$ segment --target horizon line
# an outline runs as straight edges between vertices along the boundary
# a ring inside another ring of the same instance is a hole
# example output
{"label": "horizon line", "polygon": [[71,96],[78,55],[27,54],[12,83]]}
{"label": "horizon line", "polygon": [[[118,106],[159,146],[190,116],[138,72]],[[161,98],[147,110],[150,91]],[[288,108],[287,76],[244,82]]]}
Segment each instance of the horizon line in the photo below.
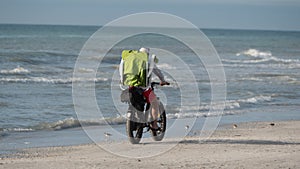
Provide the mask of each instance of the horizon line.
{"label": "horizon line", "polygon": [[[240,31],[270,31],[287,32],[300,32],[300,30],[288,29],[268,29],[250,28],[229,28],[223,27],[225,28],[207,27],[202,27],[204,28],[197,27],[198,29],[203,30],[230,30],[235,31],[233,30]],[[82,27],[98,27],[100,28],[106,25],[99,25],[85,24],[79,25],[81,24],[63,24],[41,23],[0,23],[0,25],[20,25],[43,26],[72,26],[77,27],[75,26]],[[130,27],[129,25],[128,27]],[[165,28],[167,28],[166,26]]]}

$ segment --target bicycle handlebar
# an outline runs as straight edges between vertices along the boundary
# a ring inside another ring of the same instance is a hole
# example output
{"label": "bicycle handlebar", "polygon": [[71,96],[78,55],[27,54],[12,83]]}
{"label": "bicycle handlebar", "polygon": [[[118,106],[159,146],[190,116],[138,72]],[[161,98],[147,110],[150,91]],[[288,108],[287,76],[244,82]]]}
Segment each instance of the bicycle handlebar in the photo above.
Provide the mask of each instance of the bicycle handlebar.
{"label": "bicycle handlebar", "polygon": [[166,84],[163,84],[159,82],[151,82],[151,88],[154,88],[154,86],[159,85],[163,86],[166,85],[170,85],[170,83],[166,82],[164,83]]}

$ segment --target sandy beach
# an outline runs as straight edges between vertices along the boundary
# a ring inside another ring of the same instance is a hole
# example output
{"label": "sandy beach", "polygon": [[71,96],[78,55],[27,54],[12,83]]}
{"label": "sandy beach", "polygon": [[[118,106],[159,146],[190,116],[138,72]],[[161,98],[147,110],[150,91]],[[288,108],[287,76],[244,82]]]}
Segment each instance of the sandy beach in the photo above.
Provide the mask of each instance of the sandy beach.
{"label": "sandy beach", "polygon": [[[11,168],[33,168],[37,169],[60,168],[152,168],[268,168],[272,169],[277,168],[300,168],[300,121],[283,121],[281,122],[256,122],[237,124],[232,124],[221,126],[208,140],[199,142],[199,137],[189,137],[185,138],[178,143],[176,139],[172,140],[168,139],[161,142],[155,142],[151,140],[143,140],[141,144],[137,145],[132,145],[126,141],[116,142],[107,142],[96,144],[83,145],[75,146],[59,147],[35,148],[22,150],[22,152],[6,157],[1,158],[0,163],[0,168],[6,169]],[[130,158],[122,156],[107,151],[103,148],[107,147],[112,148],[121,154],[125,154],[134,150],[149,154],[150,157],[144,158]],[[157,155],[151,157],[151,150],[156,150],[168,146],[172,148]]]}

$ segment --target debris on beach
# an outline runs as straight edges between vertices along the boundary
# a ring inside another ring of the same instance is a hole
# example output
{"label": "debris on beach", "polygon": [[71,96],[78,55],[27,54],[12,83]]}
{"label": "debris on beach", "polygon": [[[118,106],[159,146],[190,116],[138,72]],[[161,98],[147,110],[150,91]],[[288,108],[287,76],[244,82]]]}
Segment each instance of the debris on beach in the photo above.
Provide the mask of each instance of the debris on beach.
{"label": "debris on beach", "polygon": [[112,134],[107,132],[104,132],[105,137],[109,137],[113,135]]}
{"label": "debris on beach", "polygon": [[233,126],[233,128],[237,128],[237,124],[233,124],[232,128]]}

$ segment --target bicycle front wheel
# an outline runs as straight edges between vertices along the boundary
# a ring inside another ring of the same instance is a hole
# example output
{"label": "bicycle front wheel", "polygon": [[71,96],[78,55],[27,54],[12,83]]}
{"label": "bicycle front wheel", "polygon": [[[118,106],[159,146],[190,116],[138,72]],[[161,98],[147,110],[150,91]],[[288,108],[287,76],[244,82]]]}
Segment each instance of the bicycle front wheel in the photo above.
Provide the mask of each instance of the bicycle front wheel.
{"label": "bicycle front wheel", "polygon": [[162,103],[161,102],[159,107],[160,111],[160,114],[157,120],[157,124],[159,128],[160,129],[156,131],[152,130],[151,133],[153,140],[157,141],[161,141],[164,137],[166,129],[167,120],[166,117],[166,113],[164,107]]}

